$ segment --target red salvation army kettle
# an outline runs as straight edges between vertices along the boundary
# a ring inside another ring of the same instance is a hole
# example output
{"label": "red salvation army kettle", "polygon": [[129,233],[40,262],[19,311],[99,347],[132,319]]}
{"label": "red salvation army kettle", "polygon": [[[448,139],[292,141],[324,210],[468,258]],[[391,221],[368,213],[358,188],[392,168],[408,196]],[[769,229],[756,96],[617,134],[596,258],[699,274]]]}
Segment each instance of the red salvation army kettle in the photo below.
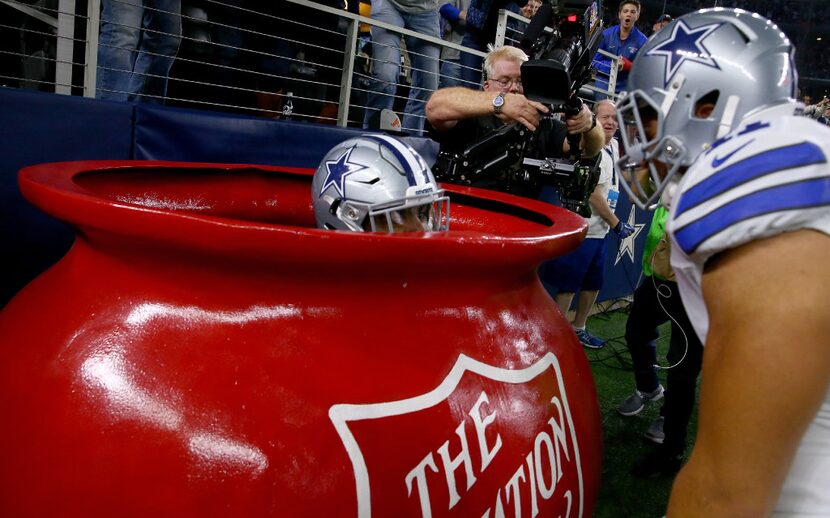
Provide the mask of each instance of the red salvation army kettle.
{"label": "red salvation army kettle", "polygon": [[601,425],[594,383],[583,350],[535,273],[540,262],[575,249],[586,231],[583,218],[554,206],[490,191],[445,185],[453,205],[450,232],[393,235],[328,231],[315,228],[310,198],[311,171],[276,167],[133,161],[54,163],[25,168],[20,175],[21,192],[37,207],[72,226],[78,235],[66,256],[22,290],[0,313],[0,445],[0,510],[4,515],[353,516],[591,516],[601,474]]}

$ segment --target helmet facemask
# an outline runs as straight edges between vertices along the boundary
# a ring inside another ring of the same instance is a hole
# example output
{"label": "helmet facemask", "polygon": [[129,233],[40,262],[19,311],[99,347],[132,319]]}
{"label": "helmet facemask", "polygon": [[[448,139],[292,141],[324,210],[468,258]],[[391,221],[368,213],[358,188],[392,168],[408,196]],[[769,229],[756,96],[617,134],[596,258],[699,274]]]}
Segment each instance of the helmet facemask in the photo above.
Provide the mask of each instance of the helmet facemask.
{"label": "helmet facemask", "polygon": [[446,231],[449,227],[449,197],[440,195],[444,192],[442,190],[432,194],[404,200],[388,202],[371,207],[363,226],[365,231],[394,233],[401,232],[429,232]]}
{"label": "helmet facemask", "polygon": [[[664,113],[655,100],[642,90],[636,90],[626,95],[617,108],[625,153],[617,162],[626,180],[621,184],[636,205],[645,210],[654,210],[667,186],[673,182],[681,167],[685,165],[687,150],[683,143],[673,135],[664,135]],[[666,92],[665,98],[671,106],[677,90]]]}

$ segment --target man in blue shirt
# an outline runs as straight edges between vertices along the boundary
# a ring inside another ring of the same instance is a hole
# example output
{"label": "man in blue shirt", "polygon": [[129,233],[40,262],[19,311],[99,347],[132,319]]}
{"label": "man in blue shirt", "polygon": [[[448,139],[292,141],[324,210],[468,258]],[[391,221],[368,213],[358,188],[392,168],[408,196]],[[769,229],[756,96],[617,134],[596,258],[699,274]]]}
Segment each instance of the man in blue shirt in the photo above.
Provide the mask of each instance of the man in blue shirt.
{"label": "man in blue shirt", "polygon": [[[626,90],[628,74],[633,61],[641,47],[647,42],[647,38],[635,25],[640,16],[641,6],[639,0],[623,0],[620,5],[618,14],[620,23],[604,30],[599,49],[620,57],[620,63],[616,83],[615,92],[619,93]],[[594,58],[593,66],[599,73],[594,85],[604,90],[608,90],[608,74],[610,73],[611,59],[598,53]]]}

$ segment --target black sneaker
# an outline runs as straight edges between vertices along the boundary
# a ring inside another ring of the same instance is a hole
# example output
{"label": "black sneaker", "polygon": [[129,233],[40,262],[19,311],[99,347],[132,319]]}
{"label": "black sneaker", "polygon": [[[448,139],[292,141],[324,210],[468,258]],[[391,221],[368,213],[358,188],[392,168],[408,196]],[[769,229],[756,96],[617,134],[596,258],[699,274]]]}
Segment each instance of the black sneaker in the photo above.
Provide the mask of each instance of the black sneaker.
{"label": "black sneaker", "polygon": [[665,438],[664,427],[665,418],[662,416],[658,416],[651,424],[647,430],[644,435],[645,439],[646,439],[657,444],[663,444]]}
{"label": "black sneaker", "polygon": [[655,478],[675,475],[679,470],[682,465],[683,460],[682,455],[676,455],[668,454],[660,448],[647,455],[631,469],[631,474],[638,478]]}

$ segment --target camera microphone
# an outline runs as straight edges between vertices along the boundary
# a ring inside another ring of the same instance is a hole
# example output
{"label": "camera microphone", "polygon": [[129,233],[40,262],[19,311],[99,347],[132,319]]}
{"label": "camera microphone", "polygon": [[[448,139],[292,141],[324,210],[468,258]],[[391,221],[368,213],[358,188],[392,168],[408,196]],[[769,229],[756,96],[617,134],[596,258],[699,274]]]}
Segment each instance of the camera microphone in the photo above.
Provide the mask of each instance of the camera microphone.
{"label": "camera microphone", "polygon": [[533,45],[543,33],[545,28],[549,25],[553,17],[553,10],[551,4],[543,4],[531,19],[520,40],[520,47],[528,53],[532,49]]}

